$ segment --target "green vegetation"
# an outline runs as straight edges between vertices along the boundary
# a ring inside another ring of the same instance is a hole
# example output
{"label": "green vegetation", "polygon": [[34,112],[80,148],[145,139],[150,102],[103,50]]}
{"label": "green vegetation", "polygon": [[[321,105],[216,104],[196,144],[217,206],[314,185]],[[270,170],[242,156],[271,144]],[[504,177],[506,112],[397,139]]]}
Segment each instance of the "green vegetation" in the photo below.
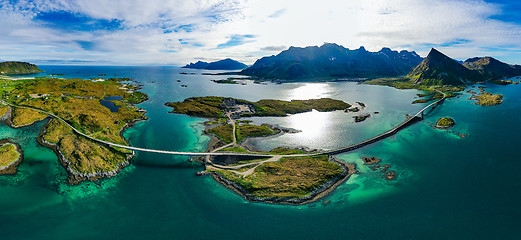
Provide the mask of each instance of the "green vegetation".
{"label": "green vegetation", "polygon": [[96,173],[112,171],[118,169],[118,165],[126,161],[127,153],[118,151],[115,149],[103,146],[76,134],[67,126],[60,121],[55,119],[53,119],[48,125],[46,129],[47,133],[42,137],[46,141],[58,145],[60,151],[66,158],[71,169],[80,173]]}
{"label": "green vegetation", "polygon": [[462,86],[440,85],[431,85],[431,86],[415,84],[407,78],[379,78],[375,79],[364,82],[372,85],[376,85],[389,86],[394,87],[398,89],[414,89],[426,91],[429,95],[434,93],[434,90],[438,90],[444,92],[458,92],[462,91],[466,88]]}
{"label": "green vegetation", "polygon": [[438,128],[442,128],[444,129],[449,128],[455,125],[455,123],[453,119],[449,117],[442,117],[444,118],[440,118],[436,123],[436,127]]}
{"label": "green vegetation", "polygon": [[0,62],[0,74],[30,74],[42,72],[36,65],[25,62],[21,62],[10,61],[6,62]]}
{"label": "green vegetation", "polygon": [[211,80],[214,82],[220,84],[238,84],[238,82],[234,80],[224,79],[226,80]]}
{"label": "green vegetation", "polygon": [[[234,99],[237,103],[254,106],[255,110],[255,113],[249,114],[244,114],[244,116],[285,116],[289,114],[293,114],[307,112],[313,109],[323,112],[338,110],[342,110],[351,106],[351,105],[342,101],[328,98],[321,98],[323,99],[299,100],[286,101],[280,100],[273,100],[269,99],[256,102],[252,102],[240,99]],[[182,102],[172,102],[166,103],[166,105],[174,108],[173,113],[177,113],[186,114],[191,116],[215,118],[222,117],[224,109],[221,105],[226,97],[219,97],[211,96],[209,97],[194,97],[186,99]]]}
{"label": "green vegetation", "polygon": [[426,103],[436,99],[440,99],[443,98],[443,94],[439,93],[438,91],[444,92],[447,99],[453,97],[460,95],[460,93],[456,93],[462,91],[466,88],[462,86],[438,85],[430,85],[432,86],[425,85],[415,84],[407,78],[380,78],[367,81],[365,83],[373,85],[377,85],[388,86],[393,87],[399,89],[415,89],[424,91],[426,92],[422,94],[418,94],[419,97],[425,97],[427,98],[418,99],[412,102],[413,104],[422,103]]}
{"label": "green vegetation", "polygon": [[[257,137],[268,136],[276,133],[267,126],[260,126],[248,124],[239,124],[241,125],[236,125],[237,129],[236,136],[237,141],[239,142],[249,137]],[[207,130],[207,132],[217,135],[220,139],[226,143],[231,143],[233,140],[233,127],[230,123],[212,128]]]}
{"label": "green vegetation", "polygon": [[4,106],[0,105],[1,106],[0,109],[0,116],[2,116],[8,111],[8,107],[6,106]]}
{"label": "green vegetation", "polygon": [[[137,87],[112,81],[94,82],[89,80],[75,79],[37,78],[36,79],[12,81],[8,80],[0,80],[0,85],[9,86],[0,90],[1,98],[16,105],[25,106],[43,110],[54,114],[62,118],[80,131],[95,138],[120,144],[128,145],[119,133],[129,123],[144,118],[143,112],[130,103],[141,101],[147,95],[133,91]],[[105,147],[72,133],[68,127],[61,126],[54,120],[48,126],[44,139],[58,145],[60,151],[70,163],[69,167],[78,173],[97,173],[115,170],[121,164],[126,161],[126,157],[132,152],[128,150]],[[46,115],[37,111],[14,106],[12,122],[16,125],[28,123],[47,117]],[[112,112],[100,104],[100,100],[108,96],[123,96],[122,100],[113,100],[114,105],[120,106],[117,112]]]}
{"label": "green vegetation", "polygon": [[218,137],[224,142],[226,143],[230,143],[233,142],[233,126],[230,124],[225,124],[227,125],[223,125],[212,128],[207,130],[208,134],[209,133],[215,134]]}
{"label": "green vegetation", "polygon": [[245,148],[239,147],[232,147],[228,148],[225,148],[218,151],[229,152],[245,153],[249,152],[244,149]]}
{"label": "green vegetation", "polygon": [[275,132],[268,127],[266,126],[260,126],[248,124],[242,124],[237,126],[237,141],[239,142],[249,137],[260,137],[267,136],[275,134]]}
{"label": "green vegetation", "polygon": [[306,154],[307,152],[300,150],[296,149],[282,148],[274,148],[276,149],[272,149],[269,153],[271,154],[280,155],[287,155],[302,154]]}
{"label": "green vegetation", "polygon": [[300,198],[306,196],[326,182],[342,174],[342,168],[337,164],[329,161],[326,155],[315,156],[299,157],[284,158],[277,162],[273,162],[265,163],[255,169],[254,173],[245,177],[239,176],[229,171],[221,170],[217,171],[225,178],[237,184],[251,195],[260,198]]}
{"label": "green vegetation", "polygon": [[489,106],[498,105],[502,103],[503,101],[503,95],[495,95],[491,93],[486,92],[482,92],[481,94],[475,96],[475,98],[478,102],[475,104],[482,106]]}
{"label": "green vegetation", "polygon": [[15,107],[12,111],[11,123],[16,127],[21,126],[25,126],[33,124],[35,122],[40,121],[45,119],[48,115],[37,111],[35,110],[24,108],[19,108]]}
{"label": "green vegetation", "polygon": [[5,167],[18,160],[20,156],[20,154],[17,150],[17,149],[16,145],[8,143],[5,144],[1,146],[0,147],[0,167]]}
{"label": "green vegetation", "polygon": [[[220,118],[215,121],[209,121],[205,122],[206,125],[221,124],[226,124],[228,120],[228,118]],[[239,122],[241,121],[236,121]]]}

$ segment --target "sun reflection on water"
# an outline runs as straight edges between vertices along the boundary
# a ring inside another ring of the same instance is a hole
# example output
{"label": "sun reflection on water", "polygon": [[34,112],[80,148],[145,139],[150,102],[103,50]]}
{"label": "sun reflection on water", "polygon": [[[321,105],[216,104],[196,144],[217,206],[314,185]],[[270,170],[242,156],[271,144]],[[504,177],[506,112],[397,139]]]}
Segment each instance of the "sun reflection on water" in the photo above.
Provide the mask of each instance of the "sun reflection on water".
{"label": "sun reflection on water", "polygon": [[294,128],[303,131],[297,134],[300,139],[304,140],[311,142],[318,141],[327,136],[324,136],[331,124],[330,121],[330,114],[313,110],[313,111],[305,113],[298,114],[288,117],[288,125]]}
{"label": "sun reflection on water", "polygon": [[306,83],[301,86],[291,90],[288,95],[288,99],[293,100],[293,99],[298,100],[302,100],[331,97],[331,94],[332,90],[328,83]]}

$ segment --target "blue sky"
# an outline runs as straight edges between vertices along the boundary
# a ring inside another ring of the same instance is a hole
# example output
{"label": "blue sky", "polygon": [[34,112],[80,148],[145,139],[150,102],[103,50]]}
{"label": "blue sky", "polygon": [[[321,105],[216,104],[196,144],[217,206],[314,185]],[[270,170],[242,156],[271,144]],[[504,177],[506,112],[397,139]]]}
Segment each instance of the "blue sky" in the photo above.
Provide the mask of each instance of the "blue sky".
{"label": "blue sky", "polygon": [[317,1],[299,0],[73,0],[0,0],[0,60],[13,60],[28,61],[38,64],[134,65],[181,65],[199,60],[211,61],[229,57],[251,64],[260,57],[276,54],[290,46],[302,46],[320,45],[326,42],[333,42],[354,50],[362,46],[371,51],[377,51],[384,47],[400,50],[414,50],[424,57],[433,46],[452,57],[463,60],[475,56],[492,56],[509,63],[521,64],[521,1],[477,0],[326,0]]}

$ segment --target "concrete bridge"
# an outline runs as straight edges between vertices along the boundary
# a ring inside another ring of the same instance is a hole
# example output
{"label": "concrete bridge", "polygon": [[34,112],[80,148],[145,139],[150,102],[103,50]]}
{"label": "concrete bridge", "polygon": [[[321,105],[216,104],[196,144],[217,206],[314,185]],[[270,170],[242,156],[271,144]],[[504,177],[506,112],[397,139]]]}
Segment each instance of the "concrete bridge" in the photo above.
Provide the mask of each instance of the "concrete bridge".
{"label": "concrete bridge", "polygon": [[376,136],[358,143],[341,148],[336,149],[323,152],[322,154],[334,155],[351,151],[365,146],[376,142],[382,140],[395,134],[401,130],[419,121],[423,120],[424,112],[431,108],[431,111],[445,100],[445,93],[443,98],[437,101],[430,104],[421,110],[413,116],[408,116],[406,120],[395,127],[387,131]]}
{"label": "concrete bridge", "polygon": [[384,139],[393,135],[405,128],[423,119],[424,112],[430,108],[434,108],[442,103],[446,97],[445,93],[438,91],[444,95],[443,98],[430,104],[412,116],[408,116],[406,120],[390,130],[364,141],[344,147],[332,150],[309,154],[279,155],[275,155],[252,153],[219,152],[189,152],[173,151],[159,150],[129,146],[119,144],[97,139],[83,133],[74,127],[65,120],[49,112],[36,108],[25,106],[19,106],[0,100],[5,105],[13,107],[26,108],[41,112],[59,120],[68,126],[76,133],[91,140],[108,146],[121,148],[133,151],[150,152],[155,153],[175,155],[194,156],[238,156],[261,157],[272,157],[276,156],[283,157],[296,157],[307,156],[322,155],[326,154],[330,155],[334,155],[351,151],[368,145]]}

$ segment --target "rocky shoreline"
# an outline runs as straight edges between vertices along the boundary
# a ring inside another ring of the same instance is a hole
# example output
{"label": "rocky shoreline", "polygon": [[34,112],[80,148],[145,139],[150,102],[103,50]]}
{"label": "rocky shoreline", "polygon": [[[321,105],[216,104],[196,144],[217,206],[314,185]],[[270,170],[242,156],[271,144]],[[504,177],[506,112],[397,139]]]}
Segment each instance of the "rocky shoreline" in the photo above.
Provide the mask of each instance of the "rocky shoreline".
{"label": "rocky shoreline", "polygon": [[358,172],[356,169],[356,165],[352,163],[346,163],[340,160],[333,156],[329,156],[329,161],[333,162],[339,165],[342,169],[342,174],[330,180],[325,183],[320,187],[314,190],[307,196],[299,198],[261,198],[250,195],[247,191],[235,183],[225,178],[220,174],[216,172],[211,173],[212,177],[218,182],[240,195],[246,200],[250,202],[262,202],[276,204],[282,204],[301,205],[310,203],[314,202],[327,195],[333,191],[341,184],[345,181],[352,175]]}
{"label": "rocky shoreline", "polygon": [[[43,146],[52,149],[56,154],[61,164],[66,170],[69,174],[69,183],[73,184],[77,184],[83,181],[88,180],[96,180],[102,178],[108,178],[116,176],[123,168],[129,165],[132,159],[136,156],[135,152],[134,152],[126,157],[126,161],[118,164],[116,169],[106,172],[82,173],[74,170],[69,167],[70,163],[58,148],[60,147],[56,144],[48,142],[43,139],[43,135],[45,135],[47,126],[51,122],[52,118],[46,117],[47,121],[43,128],[41,129],[38,137],[37,138],[38,143]],[[12,112],[12,107],[9,106],[7,112],[0,117],[0,121],[5,121],[9,127],[16,129],[29,126],[39,121],[32,122],[32,123],[19,126],[14,125],[11,120]],[[147,112],[145,111],[142,118],[136,119],[126,124],[119,132],[120,137],[128,144],[128,140],[123,137],[123,132],[127,129],[133,126],[136,122],[143,121],[148,119],[144,114]],[[9,170],[9,173],[3,173],[4,169],[0,169],[0,174],[10,174],[16,172],[16,166],[22,161],[18,161],[17,165],[5,170],[5,171]],[[17,149],[21,150],[18,145]],[[14,172],[10,169],[14,168]],[[21,154],[22,158],[23,160],[23,154]]]}
{"label": "rocky shoreline", "polygon": [[[36,120],[30,123],[29,123],[22,125],[14,125],[12,122],[12,107],[9,106],[7,111],[4,115],[0,117],[0,120],[5,121],[9,127],[16,129],[25,127],[30,126],[37,122],[42,121],[46,120],[45,119],[41,120]],[[48,119],[49,117],[45,118]]]}
{"label": "rocky shoreline", "polygon": [[[246,200],[250,202],[262,202],[276,204],[282,204],[301,205],[317,201],[319,199],[327,195],[335,189],[352,175],[358,172],[356,169],[356,165],[352,163],[346,163],[333,156],[329,156],[329,161],[339,165],[342,169],[342,173],[338,176],[329,180],[321,186],[313,191],[308,195],[304,197],[295,199],[291,198],[261,198],[250,195],[248,192],[234,182],[227,179],[217,172],[206,172],[204,171],[196,174],[199,176],[211,175],[216,181],[240,195]],[[257,151],[249,142],[250,140],[264,138],[272,138],[287,133],[299,132],[299,130],[286,128],[269,124],[270,129],[278,132],[273,135],[262,137],[250,137],[245,139],[239,143],[240,146],[249,151]],[[224,143],[215,135],[206,131],[211,127],[205,121],[205,129],[203,134],[210,137],[210,143],[209,141],[207,152],[209,152],[218,147]],[[195,159],[200,162],[204,163],[204,157],[199,157]],[[304,148],[298,148],[301,150],[311,152],[311,150]]]}
{"label": "rocky shoreline", "polygon": [[[70,168],[69,165],[71,164],[67,158],[63,154],[59,149],[59,145],[52,143],[48,142],[42,137],[45,135],[47,126],[50,122],[50,119],[41,130],[39,135],[37,139],[38,143],[44,146],[52,149],[57,155],[62,166],[66,169],[69,174],[69,183],[74,184],[78,184],[83,181],[88,180],[92,181],[103,178],[108,178],[116,176],[123,168],[130,165],[131,160],[137,155],[134,151],[129,155],[127,156],[125,161],[118,164],[116,169],[110,171],[104,172],[82,173]],[[121,137],[128,145],[128,140],[123,137],[123,132],[127,129],[131,127],[137,122],[149,119],[145,116],[143,118],[134,120],[134,121],[128,123],[121,129],[119,133]]]}
{"label": "rocky shoreline", "polygon": [[19,156],[17,160],[13,162],[6,166],[0,167],[0,175],[11,175],[16,173],[18,165],[23,161],[23,151],[21,147],[16,143],[7,139],[1,139],[0,142],[0,147],[10,144],[15,146],[16,150],[19,154]]}

